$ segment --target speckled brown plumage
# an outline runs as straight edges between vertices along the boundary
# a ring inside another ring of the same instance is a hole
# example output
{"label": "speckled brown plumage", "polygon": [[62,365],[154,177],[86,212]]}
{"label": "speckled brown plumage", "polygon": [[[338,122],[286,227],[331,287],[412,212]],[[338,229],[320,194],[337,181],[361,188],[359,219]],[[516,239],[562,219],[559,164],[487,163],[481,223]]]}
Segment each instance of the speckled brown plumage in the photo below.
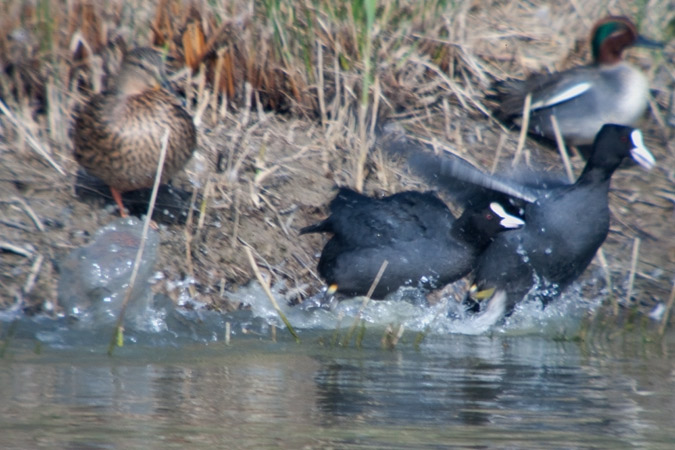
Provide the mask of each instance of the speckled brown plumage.
{"label": "speckled brown plumage", "polygon": [[110,88],[102,93],[92,97],[76,118],[74,130],[74,150],[76,159],[88,172],[104,181],[109,186],[123,213],[123,209],[119,193],[153,186],[161,148],[161,139],[167,127],[170,131],[166,156],[161,182],[166,182],[188,162],[196,145],[196,132],[192,119],[172,94],[159,87],[164,75],[163,62],[158,52],[149,48],[138,48],[126,55],[119,72]]}

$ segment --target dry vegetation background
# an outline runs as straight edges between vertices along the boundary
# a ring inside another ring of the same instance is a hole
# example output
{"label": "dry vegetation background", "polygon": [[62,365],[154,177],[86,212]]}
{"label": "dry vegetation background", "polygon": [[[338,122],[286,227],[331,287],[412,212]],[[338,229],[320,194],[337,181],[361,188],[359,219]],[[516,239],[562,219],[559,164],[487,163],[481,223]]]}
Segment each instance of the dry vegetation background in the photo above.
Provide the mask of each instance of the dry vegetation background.
{"label": "dry vegetation background", "polygon": [[[588,34],[594,22],[608,13],[631,16],[645,36],[668,42],[664,51],[631,49],[627,57],[647,73],[655,96],[641,127],[660,167],[648,174],[630,168],[613,179],[611,234],[604,248],[614,293],[625,300],[636,236],[639,240],[633,300],[641,304],[669,298],[675,268],[674,207],[675,158],[673,89],[675,85],[675,9],[671,0],[558,2],[504,0],[482,1],[372,1],[284,0],[208,2],[152,1],[6,0],[0,6],[0,229],[0,306],[40,310],[46,300],[57,307],[58,262],[74,247],[86,244],[96,229],[118,217],[114,210],[80,200],[75,194],[76,164],[69,135],[74,112],[92,93],[104,88],[125,49],[145,45],[164,47],[169,53],[173,84],[199,125],[199,147],[187,170],[174,181],[194,194],[195,212],[187,224],[161,228],[162,249],[157,268],[165,277],[154,287],[178,300],[185,294],[223,309],[235,308],[225,293],[254,277],[242,247],[250,245],[260,266],[273,283],[283,282],[288,298],[315,293],[321,284],[314,270],[323,237],[297,237],[297,229],[325,216],[324,205],[333,197],[335,185],[350,185],[376,195],[425,186],[372,146],[376,120],[396,121],[417,137],[456,152],[486,169],[508,165],[519,137],[491,118],[483,96],[492,79],[524,76],[535,71],[559,70],[589,60]],[[557,153],[528,139],[526,161],[562,171]],[[590,269],[586,275],[602,278],[601,271]],[[175,288],[175,282],[187,279],[192,281]],[[577,174],[584,163],[574,160]]]}

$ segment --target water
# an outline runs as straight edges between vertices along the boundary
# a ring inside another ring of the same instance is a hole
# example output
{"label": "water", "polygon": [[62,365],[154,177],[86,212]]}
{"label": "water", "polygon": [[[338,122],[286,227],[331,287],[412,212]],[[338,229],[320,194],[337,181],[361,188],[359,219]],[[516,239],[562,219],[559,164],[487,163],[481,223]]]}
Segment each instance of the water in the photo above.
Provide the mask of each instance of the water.
{"label": "water", "polygon": [[[0,312],[0,448],[446,448],[450,447],[529,448],[672,448],[675,438],[675,358],[669,352],[675,342],[675,331],[657,340],[656,322],[644,317],[641,327],[625,331],[618,325],[598,326],[578,340],[584,318],[599,302],[582,299],[577,286],[544,310],[526,302],[505,323],[446,314],[454,305],[443,301],[430,308],[401,301],[362,302],[361,298],[344,301],[333,310],[304,310],[278,301],[301,338],[296,344],[259,286],[254,283],[228,295],[251,306],[249,310],[224,314],[206,309],[177,309],[169,299],[156,295],[149,313],[142,314],[153,326],[130,320],[125,331],[125,346],[116,349],[112,357],[106,355],[113,324],[73,318],[26,317],[19,311]],[[362,326],[347,340],[349,328],[361,313],[365,330],[359,345],[355,344]],[[396,345],[384,345],[387,327],[403,333]],[[225,326],[231,325],[230,343],[225,342]],[[272,290],[281,300],[283,285]]]}
{"label": "water", "polygon": [[487,335],[431,334],[415,347],[416,332],[406,332],[392,351],[381,348],[382,328],[369,328],[361,347],[332,345],[332,331],[300,331],[301,343],[295,343],[286,332],[277,329],[277,341],[254,333],[234,335],[229,346],[221,342],[149,347],[137,343],[117,349],[113,357],[105,356],[105,345],[82,345],[68,348],[41,347],[37,354],[34,340],[13,340],[0,361],[0,448],[445,448],[449,446],[512,448],[671,448],[675,438],[675,359],[668,351],[675,342],[672,332],[661,342],[648,343],[633,334],[615,333],[591,336],[585,343],[559,341],[540,333],[518,336],[504,329]]}
{"label": "water", "polygon": [[[83,327],[115,322],[122,307],[132,275],[135,260],[143,238],[143,223],[135,217],[119,218],[96,231],[95,238],[89,245],[72,250],[59,265],[60,276],[58,290],[59,304],[67,314],[77,319]],[[155,230],[149,229],[135,282],[127,305],[129,316],[137,322],[147,322],[145,315],[152,296],[149,283],[156,260],[159,246],[159,235]]]}

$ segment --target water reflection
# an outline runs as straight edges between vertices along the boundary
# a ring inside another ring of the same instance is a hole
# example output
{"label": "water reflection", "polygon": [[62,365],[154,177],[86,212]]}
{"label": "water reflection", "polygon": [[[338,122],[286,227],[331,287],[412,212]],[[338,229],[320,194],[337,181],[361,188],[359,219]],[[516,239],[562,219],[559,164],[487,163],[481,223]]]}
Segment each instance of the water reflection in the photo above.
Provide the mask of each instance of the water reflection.
{"label": "water reflection", "polygon": [[428,339],[418,351],[404,345],[393,351],[381,350],[376,342],[366,343],[366,349],[334,348],[315,344],[313,338],[305,335],[301,345],[254,340],[238,340],[230,347],[220,345],[158,350],[126,349],[113,358],[73,351],[37,355],[17,351],[0,362],[0,443],[2,447],[29,447],[40,441],[56,448],[96,448],[190,446],[241,448],[276,447],[370,446],[387,447],[504,444],[509,447],[535,447],[548,444],[579,447],[629,445],[657,447],[673,442],[672,418],[675,407],[675,370],[672,358],[659,346],[632,348],[611,346],[601,352],[573,343],[558,343],[541,337],[477,336],[439,336]]}
{"label": "water reflection", "polygon": [[614,428],[621,434],[637,432],[634,419],[637,406],[630,396],[630,380],[623,375],[603,372],[601,376],[583,365],[581,355],[574,344],[558,344],[539,339],[522,338],[508,339],[471,338],[456,336],[450,352],[440,344],[436,346],[434,359],[425,353],[392,354],[380,359],[322,358],[322,367],[315,380],[319,389],[318,405],[332,420],[357,416],[370,423],[407,423],[481,426],[488,425],[540,430],[544,426],[551,430],[567,430],[573,421],[576,430],[590,433],[607,432]]}

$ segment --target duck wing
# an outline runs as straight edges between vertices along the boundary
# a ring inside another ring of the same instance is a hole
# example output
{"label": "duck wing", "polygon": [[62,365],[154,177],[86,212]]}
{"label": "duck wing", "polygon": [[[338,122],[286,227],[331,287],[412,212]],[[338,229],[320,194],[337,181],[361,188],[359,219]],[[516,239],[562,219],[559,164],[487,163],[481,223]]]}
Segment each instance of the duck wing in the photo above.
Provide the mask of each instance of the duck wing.
{"label": "duck wing", "polygon": [[478,208],[485,208],[492,202],[498,202],[508,209],[510,213],[518,214],[518,210],[527,203],[533,203],[552,189],[569,185],[562,174],[518,169],[506,174],[487,174],[459,156],[449,152],[435,154],[429,146],[406,136],[396,123],[384,125],[378,137],[377,145],[384,151],[395,158],[404,158],[411,171],[429,183],[440,188],[452,197],[454,201],[465,207]]}
{"label": "duck wing", "polygon": [[367,197],[343,186],[330,204],[331,215],[323,221],[301,229],[300,234],[316,232],[331,232],[345,245],[352,247],[370,247],[385,246],[448,233],[455,219],[446,205],[434,193],[407,191],[380,199]]}
{"label": "duck wing", "polygon": [[425,152],[411,154],[408,160],[409,166],[413,172],[434,183],[447,189],[455,198],[465,196],[490,196],[492,201],[497,201],[501,199],[489,193],[502,194],[501,198],[513,198],[528,202],[534,202],[541,195],[535,185],[529,186],[501,176],[487,174],[460,157],[451,153],[446,153],[442,155],[436,155]]}
{"label": "duck wing", "polygon": [[508,79],[494,83],[491,89],[495,93],[488,97],[496,101],[495,114],[501,120],[512,120],[522,116],[526,95],[531,94],[531,101],[530,110],[533,112],[565,103],[581,96],[591,89],[600,80],[600,74],[591,66],[579,66],[562,72],[535,74],[524,80],[514,79]]}

